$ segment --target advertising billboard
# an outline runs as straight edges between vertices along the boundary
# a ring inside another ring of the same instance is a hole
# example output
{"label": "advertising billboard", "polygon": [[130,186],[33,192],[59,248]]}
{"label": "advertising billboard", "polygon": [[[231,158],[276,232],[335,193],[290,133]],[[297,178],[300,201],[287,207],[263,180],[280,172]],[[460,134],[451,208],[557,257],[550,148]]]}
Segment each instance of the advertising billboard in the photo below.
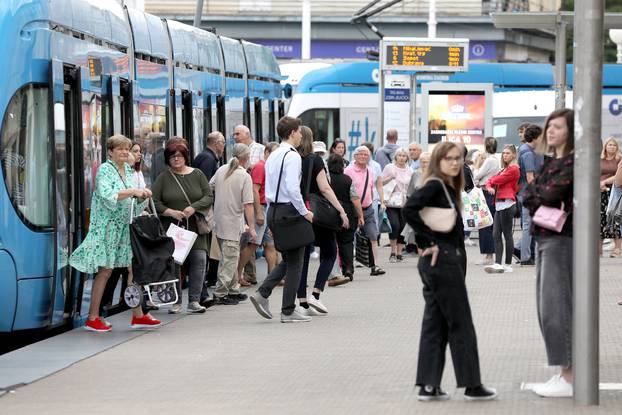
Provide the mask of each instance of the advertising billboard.
{"label": "advertising billboard", "polygon": [[422,85],[422,143],[432,144],[445,141],[461,143],[470,146],[483,146],[485,137],[492,134],[492,84],[447,84],[431,83]]}

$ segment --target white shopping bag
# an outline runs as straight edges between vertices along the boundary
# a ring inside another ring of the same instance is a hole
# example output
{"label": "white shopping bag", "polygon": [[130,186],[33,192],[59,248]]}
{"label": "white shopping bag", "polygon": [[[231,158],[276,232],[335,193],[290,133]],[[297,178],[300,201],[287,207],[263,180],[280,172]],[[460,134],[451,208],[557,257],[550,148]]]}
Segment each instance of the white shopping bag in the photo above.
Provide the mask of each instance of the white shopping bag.
{"label": "white shopping bag", "polygon": [[469,193],[462,191],[462,199],[463,205],[462,214],[464,229],[472,231],[484,228],[493,225],[493,217],[486,202],[484,194],[481,188],[474,187]]}
{"label": "white shopping bag", "polygon": [[175,246],[173,257],[177,264],[183,264],[189,253],[190,252],[197,237],[197,233],[188,230],[180,227],[172,223],[165,234],[173,239]]}

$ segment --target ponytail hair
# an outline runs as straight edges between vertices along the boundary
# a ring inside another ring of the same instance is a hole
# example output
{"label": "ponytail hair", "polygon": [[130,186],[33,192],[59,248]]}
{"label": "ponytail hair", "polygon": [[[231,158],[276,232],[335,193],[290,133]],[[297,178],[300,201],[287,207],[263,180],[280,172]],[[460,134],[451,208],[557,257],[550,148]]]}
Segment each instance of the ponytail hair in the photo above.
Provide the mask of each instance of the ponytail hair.
{"label": "ponytail hair", "polygon": [[237,168],[241,166],[241,159],[247,158],[250,154],[250,148],[246,145],[242,143],[236,143],[233,148],[232,153],[232,157],[229,161],[228,165],[229,167],[225,177],[225,180],[230,177]]}

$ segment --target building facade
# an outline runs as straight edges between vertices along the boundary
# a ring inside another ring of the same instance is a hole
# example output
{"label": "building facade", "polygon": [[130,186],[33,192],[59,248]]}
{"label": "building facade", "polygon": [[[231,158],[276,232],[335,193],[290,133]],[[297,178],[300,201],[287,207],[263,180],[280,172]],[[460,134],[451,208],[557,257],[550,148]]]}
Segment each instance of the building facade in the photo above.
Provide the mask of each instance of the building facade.
{"label": "building facade", "polygon": [[[552,60],[554,47],[554,38],[552,34],[537,31],[500,29],[495,29],[489,14],[496,11],[550,11],[559,9],[560,0],[436,0],[437,37],[470,38],[470,59],[475,61],[526,62],[548,62]],[[300,59],[301,55],[301,22],[302,0],[204,0],[201,27],[212,27],[220,34],[236,38],[242,38],[271,47],[280,60]],[[370,0],[311,0],[311,59],[364,59],[369,50],[378,50],[378,37],[364,25],[351,23],[352,16],[367,4]],[[415,1],[406,0],[369,19],[385,36],[427,37],[428,0]],[[146,12],[192,24],[198,0],[143,0]]]}

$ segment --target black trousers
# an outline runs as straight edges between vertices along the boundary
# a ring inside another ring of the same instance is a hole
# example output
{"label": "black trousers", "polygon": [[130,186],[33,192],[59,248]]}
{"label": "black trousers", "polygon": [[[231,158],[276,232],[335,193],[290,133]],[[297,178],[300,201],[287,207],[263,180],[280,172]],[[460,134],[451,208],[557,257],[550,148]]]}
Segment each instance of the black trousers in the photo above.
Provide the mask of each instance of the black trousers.
{"label": "black trousers", "polygon": [[335,233],[338,248],[338,252],[341,266],[342,275],[353,275],[354,271],[354,237],[355,229],[342,229]]}
{"label": "black trousers", "polygon": [[445,363],[446,346],[449,344],[458,387],[473,387],[481,384],[479,361],[477,343],[465,282],[466,268],[466,252],[455,247],[439,245],[440,250],[436,266],[431,266],[431,256],[420,257],[418,268],[423,284],[423,294],[425,301],[425,307],[421,331],[416,383],[420,386],[427,385],[440,386]]}
{"label": "black trousers", "polygon": [[495,250],[495,263],[502,264],[503,254],[503,242],[505,239],[505,248],[506,252],[505,261],[505,265],[511,265],[514,246],[512,228],[513,230],[513,225],[514,215],[518,205],[514,205],[509,208],[500,211],[496,211],[493,223],[493,235]]}

